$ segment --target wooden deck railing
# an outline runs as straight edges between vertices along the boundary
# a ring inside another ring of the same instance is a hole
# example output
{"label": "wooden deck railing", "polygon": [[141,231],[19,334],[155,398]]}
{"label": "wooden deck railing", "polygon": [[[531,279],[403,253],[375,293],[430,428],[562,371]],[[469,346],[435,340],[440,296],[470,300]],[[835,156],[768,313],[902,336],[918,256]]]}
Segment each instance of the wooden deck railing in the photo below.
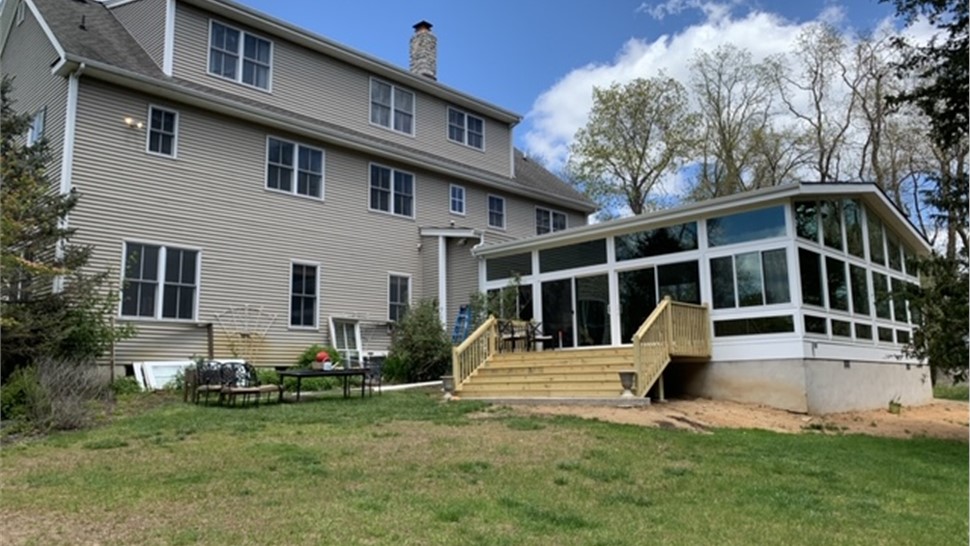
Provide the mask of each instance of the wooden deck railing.
{"label": "wooden deck railing", "polygon": [[453,349],[453,376],[457,388],[479,367],[491,356],[496,353],[499,339],[498,322],[495,316],[491,316],[460,344]]}
{"label": "wooden deck railing", "polygon": [[672,357],[709,357],[711,353],[711,340],[709,311],[706,305],[699,305],[677,302],[666,296],[633,336],[634,366],[637,373],[637,397],[643,397],[660,376]]}

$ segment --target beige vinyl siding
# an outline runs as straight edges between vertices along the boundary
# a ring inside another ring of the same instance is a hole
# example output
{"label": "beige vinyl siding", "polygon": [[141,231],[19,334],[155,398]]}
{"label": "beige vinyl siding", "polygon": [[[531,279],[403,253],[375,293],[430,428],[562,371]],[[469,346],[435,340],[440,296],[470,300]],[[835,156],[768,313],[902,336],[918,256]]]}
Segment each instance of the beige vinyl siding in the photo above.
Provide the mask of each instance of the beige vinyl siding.
{"label": "beige vinyl siding", "polygon": [[[420,150],[463,163],[503,176],[509,176],[511,127],[472,111],[485,120],[485,150],[481,151],[447,140],[447,103],[437,98],[402,87],[415,93],[414,136],[404,135],[370,123],[370,86],[371,74],[361,69],[262,32],[252,31],[256,35],[272,41],[271,93],[208,74],[209,30],[211,18],[244,31],[252,30],[221,17],[212,17],[196,8],[179,3],[176,9],[174,76],[328,122],[400,145]],[[401,42],[402,50],[408,47],[407,42]]]}
{"label": "beige vinyl siding", "polygon": [[163,63],[165,39],[166,0],[137,0],[111,9],[111,12],[145,50],[154,61],[161,67]]}
{"label": "beige vinyl siding", "polygon": [[[352,317],[362,321],[366,350],[386,349],[387,277],[389,271],[412,274],[414,299],[422,297],[417,221],[368,211],[368,158],[307,141],[325,150],[326,201],[301,198],[264,190],[266,133],[262,127],[228,121],[185,106],[135,96],[92,80],[82,79],[79,102],[78,149],[75,157],[75,185],[82,196],[71,223],[79,227],[78,242],[96,245],[91,264],[95,269],[111,269],[120,284],[123,241],[132,239],[201,249],[201,280],[198,322],[217,322],[216,314],[240,304],[257,305],[276,317],[257,363],[265,365],[289,364],[308,344],[328,341],[328,316]],[[118,344],[116,361],[121,364],[143,359],[178,359],[205,352],[205,332],[193,323],[137,320],[138,337]],[[288,329],[290,260],[320,263],[320,331]],[[149,102],[179,111],[179,155],[174,160],[145,153],[145,130],[130,129],[119,121],[127,116],[144,119]],[[216,324],[216,347],[225,346],[225,335]],[[416,190],[422,193],[424,181],[419,173],[416,180]]]}
{"label": "beige vinyl siding", "polygon": [[425,298],[438,298],[438,276],[439,236],[421,237],[421,250],[420,248],[422,270],[420,278],[422,283],[419,293]]}
{"label": "beige vinyl siding", "polygon": [[459,246],[459,239],[451,238],[448,240],[447,253],[448,257],[447,268],[447,318],[446,325],[449,336],[452,332],[460,305],[470,304],[471,296],[478,291],[478,259],[471,254],[471,249],[478,241],[467,241]]}
{"label": "beige vinyl siding", "polygon": [[0,62],[2,73],[14,76],[11,98],[14,102],[13,109],[19,113],[33,114],[40,109],[46,107],[44,134],[47,140],[51,160],[47,168],[48,180],[54,188],[59,188],[60,180],[67,98],[67,79],[50,74],[50,66],[59,56],[30,10],[26,9],[24,23],[12,27]]}

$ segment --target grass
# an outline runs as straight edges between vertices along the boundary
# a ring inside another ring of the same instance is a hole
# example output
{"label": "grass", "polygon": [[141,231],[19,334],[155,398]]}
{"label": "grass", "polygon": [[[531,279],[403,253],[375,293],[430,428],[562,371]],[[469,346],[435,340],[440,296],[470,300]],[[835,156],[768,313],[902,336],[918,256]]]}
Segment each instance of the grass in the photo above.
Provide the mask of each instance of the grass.
{"label": "grass", "polygon": [[665,544],[961,544],[968,535],[968,444],[926,439],[898,440],[848,435],[786,435],[752,430],[714,430],[712,435],[644,428],[562,417],[525,416],[468,402],[443,404],[434,395],[412,392],[345,400],[336,397],[255,408],[200,407],[161,397],[138,397],[107,426],[6,446],[0,453],[0,532],[4,544],[94,543],[107,544],[476,544],[634,545],[650,542]]}
{"label": "grass", "polygon": [[934,387],[934,397],[940,399],[956,400],[961,401],[966,401],[970,400],[970,386],[965,384],[963,385],[938,385]]}

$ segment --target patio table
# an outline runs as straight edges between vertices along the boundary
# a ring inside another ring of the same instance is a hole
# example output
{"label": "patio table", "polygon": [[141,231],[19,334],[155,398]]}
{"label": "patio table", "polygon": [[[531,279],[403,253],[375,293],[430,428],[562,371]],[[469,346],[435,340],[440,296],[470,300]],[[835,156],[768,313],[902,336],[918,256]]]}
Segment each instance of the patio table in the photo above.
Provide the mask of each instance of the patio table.
{"label": "patio table", "polygon": [[344,368],[327,370],[317,369],[296,369],[286,370],[278,372],[281,388],[285,377],[295,377],[297,382],[296,397],[296,401],[299,402],[301,394],[301,384],[303,378],[314,377],[343,377],[343,393],[345,398],[348,398],[350,393],[349,384],[349,378],[353,376],[361,376],[361,396],[363,399],[365,392],[365,383],[364,379],[369,371],[368,367],[361,367],[359,368]]}

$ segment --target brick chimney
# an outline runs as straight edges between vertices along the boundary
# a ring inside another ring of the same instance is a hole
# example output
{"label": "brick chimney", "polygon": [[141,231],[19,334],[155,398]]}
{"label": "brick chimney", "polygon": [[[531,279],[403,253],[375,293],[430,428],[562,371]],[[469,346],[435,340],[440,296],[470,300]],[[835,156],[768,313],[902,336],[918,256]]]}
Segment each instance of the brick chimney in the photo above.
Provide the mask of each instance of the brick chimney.
{"label": "brick chimney", "polygon": [[437,37],[431,32],[432,24],[423,20],[413,26],[415,31],[410,41],[410,72],[435,80],[436,80],[437,50]]}

